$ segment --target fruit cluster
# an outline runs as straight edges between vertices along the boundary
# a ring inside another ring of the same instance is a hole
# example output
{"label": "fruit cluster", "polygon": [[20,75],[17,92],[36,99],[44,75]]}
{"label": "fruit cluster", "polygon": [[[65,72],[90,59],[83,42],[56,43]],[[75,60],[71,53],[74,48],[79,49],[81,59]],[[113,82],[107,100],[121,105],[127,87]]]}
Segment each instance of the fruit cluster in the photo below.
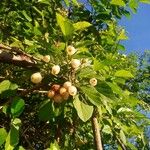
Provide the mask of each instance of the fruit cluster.
{"label": "fruit cluster", "polygon": [[69,99],[69,96],[75,96],[77,93],[77,88],[71,84],[72,83],[68,81],[64,83],[63,86],[62,86],[58,84],[51,85],[53,86],[51,88],[48,92],[48,97],[52,99],[54,102],[59,103],[63,102],[64,101]]}
{"label": "fruit cluster", "polygon": [[[67,81],[62,86],[58,84],[53,84],[48,92],[48,97],[52,99],[54,102],[59,103],[63,102],[64,100],[68,100],[69,96],[75,96],[77,93],[77,88],[74,86],[73,86],[71,82]],[[31,82],[35,84],[37,84],[41,82],[43,78],[40,72],[38,72],[31,75]],[[69,64],[71,65],[72,69],[76,70],[80,67],[81,63],[80,60],[76,59],[70,59],[70,63]],[[71,45],[67,47],[66,50],[67,55],[71,56],[72,55],[76,53],[78,51]],[[61,69],[59,65],[53,65],[51,69],[51,74],[56,75],[58,75],[60,73],[60,69]],[[92,86],[96,86],[97,84],[97,79],[95,78],[91,78],[89,81],[90,85]],[[50,61],[50,56],[48,55],[44,56],[43,57],[43,61],[47,63]],[[83,64],[85,63],[83,62],[82,62]]]}

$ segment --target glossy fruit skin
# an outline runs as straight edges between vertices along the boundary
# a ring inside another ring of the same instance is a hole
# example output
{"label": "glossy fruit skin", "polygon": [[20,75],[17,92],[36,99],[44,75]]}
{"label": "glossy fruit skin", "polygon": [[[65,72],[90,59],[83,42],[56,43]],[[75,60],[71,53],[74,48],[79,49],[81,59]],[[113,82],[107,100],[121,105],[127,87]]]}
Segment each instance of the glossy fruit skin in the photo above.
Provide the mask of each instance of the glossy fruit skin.
{"label": "glossy fruit skin", "polygon": [[95,78],[91,78],[89,82],[91,86],[96,86],[97,84],[97,79]]}
{"label": "glossy fruit skin", "polygon": [[72,83],[68,81],[66,81],[63,85],[63,87],[67,89],[67,91],[69,87],[72,86]]}
{"label": "glossy fruit skin", "polygon": [[70,56],[74,54],[75,54],[76,50],[77,51],[73,46],[69,45],[66,50],[68,55],[70,55]]}
{"label": "glossy fruit skin", "polygon": [[47,63],[50,61],[50,56],[48,55],[44,55],[46,56],[43,56],[42,60]]}
{"label": "glossy fruit skin", "polygon": [[81,64],[80,60],[76,59],[72,59],[71,62],[71,64],[72,68],[77,69]]}
{"label": "glossy fruit skin", "polygon": [[55,75],[59,74],[60,70],[60,66],[58,65],[54,65],[52,68],[51,72],[54,76]]}
{"label": "glossy fruit skin", "polygon": [[31,82],[37,84],[41,82],[42,80],[42,76],[40,72],[38,72],[31,75]]}
{"label": "glossy fruit skin", "polygon": [[56,84],[52,85],[51,89],[56,92],[59,91],[60,87],[60,85],[59,84]]}
{"label": "glossy fruit skin", "polygon": [[60,95],[64,94],[63,93],[67,92],[67,89],[63,87],[62,86],[59,90]]}
{"label": "glossy fruit skin", "polygon": [[77,93],[77,88],[75,86],[71,86],[68,88],[68,92],[71,96],[75,96]]}
{"label": "glossy fruit skin", "polygon": [[53,98],[55,94],[55,91],[51,90],[49,91],[48,91],[47,95],[49,98]]}

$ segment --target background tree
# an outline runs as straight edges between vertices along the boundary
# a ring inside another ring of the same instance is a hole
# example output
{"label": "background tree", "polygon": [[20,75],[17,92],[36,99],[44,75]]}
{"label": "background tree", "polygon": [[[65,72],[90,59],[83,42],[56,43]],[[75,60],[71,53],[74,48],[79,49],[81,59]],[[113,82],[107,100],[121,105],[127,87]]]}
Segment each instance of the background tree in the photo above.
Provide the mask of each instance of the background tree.
{"label": "background tree", "polygon": [[[137,66],[132,57],[128,57],[118,53],[119,50],[123,50],[124,46],[119,41],[127,39],[124,29],[118,25],[118,20],[124,15],[130,15],[129,9],[135,12],[138,6],[138,1],[134,0],[127,1],[119,0],[103,1],[105,0],[89,0],[88,3],[90,8],[86,8],[83,4],[74,0],[38,0],[40,1],[32,0],[21,1],[15,0],[2,0],[0,8],[0,42],[1,40],[0,49],[0,77],[0,103],[1,107],[0,118],[0,143],[1,149],[11,150],[16,149],[95,149],[148,149],[144,133],[145,125],[148,125],[149,121],[147,117],[141,113],[138,109],[144,102],[136,97],[137,91],[129,88],[127,85],[137,72]],[[145,0],[140,2],[150,2]]]}

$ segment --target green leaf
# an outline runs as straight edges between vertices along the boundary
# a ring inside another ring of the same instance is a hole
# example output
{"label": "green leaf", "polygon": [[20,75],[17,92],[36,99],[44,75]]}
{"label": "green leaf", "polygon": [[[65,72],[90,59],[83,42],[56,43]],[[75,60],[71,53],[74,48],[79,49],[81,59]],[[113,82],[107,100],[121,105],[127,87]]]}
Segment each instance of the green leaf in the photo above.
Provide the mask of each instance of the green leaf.
{"label": "green leaf", "polygon": [[101,97],[99,93],[94,87],[88,86],[84,86],[80,87],[83,92],[87,97],[91,103],[97,106],[100,106],[102,104],[101,101],[100,97]]}
{"label": "green leaf", "polygon": [[5,91],[10,90],[14,90],[18,88],[18,86],[17,85],[12,83],[8,80],[5,80],[1,82],[0,85],[0,94]]}
{"label": "green leaf", "polygon": [[69,6],[69,0],[64,0],[65,3],[68,8]]}
{"label": "green leaf", "polygon": [[67,40],[72,36],[74,32],[74,28],[73,25],[70,20],[69,20],[61,15],[57,13],[56,12],[56,16],[57,22],[60,27],[63,34]]}
{"label": "green leaf", "polygon": [[115,83],[107,82],[107,83],[111,88],[113,92],[120,95],[121,97],[123,94],[122,89],[116,84]]}
{"label": "green leaf", "polygon": [[93,77],[94,77],[96,73],[96,71],[95,73],[91,67],[84,67],[86,68],[82,68],[81,71],[80,69],[78,74],[79,78],[85,78],[90,77],[88,78]]}
{"label": "green leaf", "polygon": [[107,134],[112,134],[112,131],[110,126],[108,125],[104,125],[103,130],[102,128],[102,132],[106,133]]}
{"label": "green leaf", "polygon": [[48,100],[46,100],[41,106],[38,113],[39,119],[43,121],[51,120],[54,115],[54,109],[51,102]]}
{"label": "green leaf", "polygon": [[10,86],[10,84],[11,84],[9,80],[5,80],[1,82],[0,85],[0,94],[4,91],[8,90]]}
{"label": "green leaf", "polygon": [[125,29],[122,29],[117,38],[119,40],[127,40],[129,38],[126,36]]}
{"label": "green leaf", "polygon": [[19,146],[17,150],[26,150],[21,146]]}
{"label": "green leaf", "polygon": [[130,0],[129,3],[129,5],[133,13],[136,13],[137,11],[138,5],[138,1],[136,0]]}
{"label": "green leaf", "polygon": [[96,71],[103,69],[105,65],[96,59],[94,57],[94,62],[93,69]]}
{"label": "green leaf", "polygon": [[7,137],[7,133],[5,129],[6,128],[0,128],[0,146],[4,143]]}
{"label": "green leaf", "polygon": [[121,129],[120,132],[120,138],[122,142],[126,145],[126,137],[123,131]]}
{"label": "green leaf", "polygon": [[115,75],[117,77],[129,78],[133,78],[134,76],[130,73],[132,72],[124,70],[120,70],[116,72]]}
{"label": "green leaf", "polygon": [[22,13],[23,15],[29,22],[32,21],[31,17],[27,14],[25,10],[23,10]]}
{"label": "green leaf", "polygon": [[140,0],[141,3],[145,3],[150,4],[150,0]]}
{"label": "green leaf", "polygon": [[11,128],[7,137],[5,145],[5,150],[13,150],[19,142],[19,129],[21,124],[21,120],[17,118],[13,120],[11,124]]}
{"label": "green leaf", "polygon": [[125,7],[126,5],[124,1],[122,0],[112,0],[111,3],[111,4],[120,6]]}
{"label": "green leaf", "polygon": [[93,111],[93,106],[88,105],[83,103],[83,102],[80,101],[78,96],[76,96],[74,101],[73,102],[75,108],[80,119],[85,122],[89,119],[91,118]]}
{"label": "green leaf", "polygon": [[15,97],[13,100],[12,104],[11,105],[11,113],[13,117],[17,117],[23,112],[25,104],[24,100],[18,97]]}
{"label": "green leaf", "polygon": [[81,21],[79,22],[73,24],[73,25],[75,29],[75,31],[80,30],[84,30],[84,29],[89,27],[93,24],[88,23],[90,22],[85,21]]}
{"label": "green leaf", "polygon": [[50,144],[50,148],[49,148],[45,150],[60,150],[58,143],[55,141],[55,142]]}

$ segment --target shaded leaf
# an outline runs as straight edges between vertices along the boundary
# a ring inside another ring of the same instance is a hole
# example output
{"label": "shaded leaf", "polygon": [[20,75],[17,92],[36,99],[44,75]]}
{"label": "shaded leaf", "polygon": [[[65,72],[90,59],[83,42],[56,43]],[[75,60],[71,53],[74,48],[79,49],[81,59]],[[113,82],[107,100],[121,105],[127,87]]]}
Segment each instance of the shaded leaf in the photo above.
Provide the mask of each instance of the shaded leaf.
{"label": "shaded leaf", "polygon": [[48,100],[46,100],[41,106],[38,113],[39,119],[45,121],[53,119],[52,118],[52,116],[54,116],[53,108],[52,103]]}
{"label": "shaded leaf", "polygon": [[24,100],[19,97],[15,97],[17,98],[14,98],[12,103],[11,106],[11,113],[13,117],[17,117],[23,112],[25,104]]}
{"label": "shaded leaf", "polygon": [[21,124],[21,120],[17,118],[13,120],[11,124],[11,128],[7,137],[5,145],[5,150],[13,150],[19,142],[19,129]]}

